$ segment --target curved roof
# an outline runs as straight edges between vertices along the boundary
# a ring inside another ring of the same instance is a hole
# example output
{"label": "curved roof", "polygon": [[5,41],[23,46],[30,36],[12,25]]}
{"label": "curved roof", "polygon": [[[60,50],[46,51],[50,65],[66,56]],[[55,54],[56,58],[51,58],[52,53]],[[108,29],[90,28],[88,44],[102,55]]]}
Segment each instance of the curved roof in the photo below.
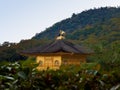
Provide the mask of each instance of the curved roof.
{"label": "curved roof", "polygon": [[68,53],[83,54],[89,54],[94,52],[89,49],[85,47],[75,44],[72,43],[65,40],[56,40],[46,45],[39,47],[34,48],[32,49],[26,50],[21,53],[26,54],[41,54],[56,53],[61,52]]}

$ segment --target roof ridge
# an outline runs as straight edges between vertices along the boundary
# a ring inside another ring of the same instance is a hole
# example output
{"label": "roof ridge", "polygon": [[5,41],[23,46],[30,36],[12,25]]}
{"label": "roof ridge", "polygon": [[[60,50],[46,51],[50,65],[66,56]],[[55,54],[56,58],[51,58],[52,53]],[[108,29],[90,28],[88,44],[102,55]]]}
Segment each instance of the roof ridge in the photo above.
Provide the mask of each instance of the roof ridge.
{"label": "roof ridge", "polygon": [[44,54],[47,53],[51,53],[62,52],[60,51],[70,53],[83,54],[87,54],[92,53],[92,52],[83,46],[78,45],[80,44],[74,44],[74,43],[61,39],[63,40],[56,40],[52,42],[47,44],[48,45],[44,45],[40,47],[29,50],[27,53],[34,53],[32,54],[37,53],[41,54],[44,53]]}
{"label": "roof ridge", "polygon": [[[74,48],[76,51],[81,52],[80,50],[75,47],[74,46],[76,45],[70,42],[66,41],[65,43],[68,43],[72,45],[70,47]],[[83,53],[83,52],[82,51],[82,53]]]}

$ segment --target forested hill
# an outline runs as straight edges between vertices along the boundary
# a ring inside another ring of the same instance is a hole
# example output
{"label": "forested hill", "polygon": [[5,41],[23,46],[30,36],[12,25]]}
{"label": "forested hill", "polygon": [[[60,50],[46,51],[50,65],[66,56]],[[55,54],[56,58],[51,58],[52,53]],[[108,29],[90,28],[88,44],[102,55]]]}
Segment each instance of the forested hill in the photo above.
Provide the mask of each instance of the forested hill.
{"label": "forested hill", "polygon": [[[117,57],[118,61],[119,59],[120,58],[116,56],[117,54],[119,57],[120,48],[120,7],[118,8],[109,7],[106,7],[97,9],[92,9],[85,11],[84,11],[78,14],[73,14],[71,18],[68,18],[59,22],[48,28],[42,32],[38,34],[31,39],[27,40],[21,40],[20,43],[16,44],[7,42],[4,42],[0,47],[0,61],[5,61],[3,60],[10,61],[14,61],[26,59],[26,57],[20,55],[22,54],[18,53],[22,50],[24,50],[35,47],[51,42],[51,40],[55,39],[58,34],[60,29],[64,30],[66,32],[66,36],[67,40],[71,40],[71,42],[79,44],[82,44],[91,48],[97,53],[102,52],[103,57],[102,59],[106,61]],[[98,57],[99,59],[99,55],[94,57]],[[113,58],[111,58],[111,57],[113,54]],[[96,60],[99,60],[95,58],[93,58]],[[114,56],[113,53],[115,54]]]}
{"label": "forested hill", "polygon": [[112,7],[103,7],[105,8],[92,9],[84,11],[78,14],[73,14],[71,17],[56,23],[52,26],[48,28],[44,31],[40,33],[35,35],[33,38],[34,39],[53,39],[57,36],[60,29],[65,31],[67,33],[67,37],[68,39],[77,40],[79,39],[82,40],[88,39],[90,37],[95,37],[99,39],[109,39],[110,41],[112,40],[116,40],[120,39],[119,37],[120,33],[120,8]]}

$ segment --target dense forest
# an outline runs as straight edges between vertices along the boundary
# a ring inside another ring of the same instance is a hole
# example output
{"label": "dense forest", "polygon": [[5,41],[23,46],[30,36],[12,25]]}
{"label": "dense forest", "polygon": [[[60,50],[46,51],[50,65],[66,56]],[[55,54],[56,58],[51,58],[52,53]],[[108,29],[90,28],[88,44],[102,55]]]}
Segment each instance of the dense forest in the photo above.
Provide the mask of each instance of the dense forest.
{"label": "dense forest", "polygon": [[[71,18],[68,18],[59,22],[56,23],[52,26],[48,28],[44,31],[40,33],[35,35],[33,38],[34,39],[41,39],[45,38],[49,39],[53,39],[57,36],[60,29],[63,30],[67,33],[67,38],[69,39],[76,40],[80,39],[78,40],[83,40],[87,39],[92,35],[98,38],[99,39],[103,38],[106,39],[111,38],[109,39],[113,40],[119,39],[120,30],[119,32],[120,26],[120,8],[107,7],[103,7],[105,8],[93,9],[87,10],[82,12],[78,14],[73,14]],[[111,37],[112,35],[112,39]]]}

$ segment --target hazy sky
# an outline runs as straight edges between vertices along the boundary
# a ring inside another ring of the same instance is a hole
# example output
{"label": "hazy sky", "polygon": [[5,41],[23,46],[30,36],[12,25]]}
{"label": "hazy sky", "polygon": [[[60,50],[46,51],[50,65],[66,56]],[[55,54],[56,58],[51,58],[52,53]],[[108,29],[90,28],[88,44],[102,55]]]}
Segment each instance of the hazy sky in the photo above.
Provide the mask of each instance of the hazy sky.
{"label": "hazy sky", "polygon": [[79,13],[85,10],[96,7],[96,8],[100,7],[111,6],[120,6],[120,0],[0,0],[0,43],[2,43],[5,41],[14,42],[18,42],[23,39],[29,39],[35,35],[35,34],[40,32],[51,26],[55,23],[69,17],[74,13]]}

